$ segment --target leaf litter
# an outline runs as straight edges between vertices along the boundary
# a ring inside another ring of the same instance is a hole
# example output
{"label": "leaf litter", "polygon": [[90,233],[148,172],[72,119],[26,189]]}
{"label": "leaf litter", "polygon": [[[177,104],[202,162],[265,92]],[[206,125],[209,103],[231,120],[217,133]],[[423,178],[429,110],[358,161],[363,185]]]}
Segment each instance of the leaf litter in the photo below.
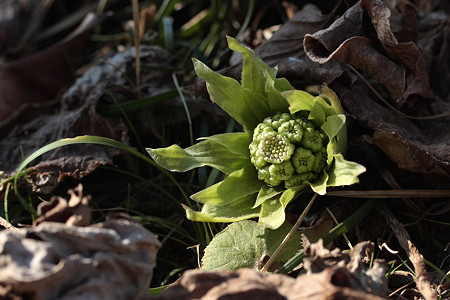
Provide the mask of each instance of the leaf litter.
{"label": "leaf litter", "polygon": [[89,205],[90,197],[83,194],[82,185],[69,192],[71,196],[68,201],[60,197],[53,197],[48,204],[42,203],[38,210],[43,214],[36,221],[35,226],[13,230],[0,231],[0,266],[2,270],[0,274],[0,298],[5,299],[101,299],[145,299],[149,297],[148,289],[156,262],[156,254],[160,244],[156,236],[125,214],[110,215],[104,222],[91,225],[91,209]]}
{"label": "leaf litter", "polygon": [[[311,79],[317,83],[326,83],[337,91],[347,113],[372,136],[370,141],[382,150],[400,169],[425,175],[436,174],[445,177],[429,186],[447,189],[450,172],[450,149],[449,122],[450,102],[448,90],[448,36],[448,15],[443,12],[434,12],[429,15],[421,13],[422,6],[416,7],[408,1],[390,2],[395,8],[393,16],[384,1],[358,1],[340,17],[336,17],[335,11],[325,17],[314,5],[307,5],[277,31],[271,39],[254,50],[271,66],[279,65],[279,77],[285,77],[293,83],[301,84],[310,83]],[[423,258],[409,237],[399,235],[399,243],[407,246],[403,247],[419,272],[416,290],[419,296],[434,299],[438,289],[443,286],[442,274],[432,288],[426,278],[432,276],[424,269]],[[241,64],[237,63],[218,72],[240,80]],[[183,280],[174,288],[185,292],[195,285],[195,273],[189,274],[183,287]],[[195,86],[197,94],[204,92],[204,83],[199,79]],[[283,38],[289,38],[298,42],[283,43]],[[203,299],[214,299],[206,292]],[[227,286],[226,282],[219,285],[223,288]],[[228,275],[223,276],[240,276],[235,273]],[[401,224],[392,220],[390,224]],[[356,68],[362,72],[355,73]]]}
{"label": "leaf litter", "polygon": [[290,299],[294,300],[311,299],[383,299],[387,289],[384,264],[376,260],[371,268],[363,261],[373,248],[373,244],[366,242],[359,243],[348,254],[344,254],[338,249],[331,251],[324,248],[321,241],[310,246],[310,258],[305,259],[305,267],[307,273],[294,278],[285,275],[268,273],[260,273],[254,270],[244,268],[237,271],[223,271],[205,272],[198,270],[189,271],[176,283],[155,298],[159,300],[168,299],[200,299],[204,300],[225,299]]}
{"label": "leaf litter", "polygon": [[[111,95],[119,102],[136,97],[136,92],[133,87],[129,85],[127,77],[132,74],[135,58],[134,47],[127,50],[114,54],[105,61],[98,61],[80,77],[75,82],[61,97],[59,101],[59,110],[56,114],[39,116],[23,126],[16,126],[0,143],[0,147],[4,150],[1,154],[0,168],[10,175],[22,160],[21,153],[17,149],[22,148],[25,155],[29,155],[39,147],[50,143],[59,139],[84,135],[96,135],[110,138],[128,144],[128,130],[119,117],[104,117],[98,113],[97,108],[101,105],[114,105]],[[30,176],[34,190],[44,193],[50,193],[64,178],[71,177],[78,180],[93,172],[98,166],[112,164],[114,157],[121,153],[116,148],[86,144],[88,145],[74,145],[57,149],[35,161],[32,167],[38,170],[36,177]],[[146,82],[142,87],[146,95],[155,95],[172,89],[169,72],[154,70],[147,70],[142,72],[142,80]],[[141,63],[172,67],[176,59],[160,48],[151,46],[141,46]]]}
{"label": "leaf litter", "polygon": [[[447,80],[449,76],[448,64],[442,62],[448,61],[448,15],[442,12],[421,16],[410,2],[399,1],[392,16],[381,1],[360,1],[346,12],[354,18],[337,18],[336,11],[324,16],[315,5],[307,5],[277,31],[271,39],[255,50],[270,66],[279,65],[279,75],[299,84],[311,81],[321,83],[325,82],[338,92],[346,111],[357,123],[371,132],[372,142],[385,152],[401,169],[424,174],[431,173],[450,176],[449,132],[444,128],[450,128],[448,118],[429,120],[412,120],[385,106],[366,84],[346,63],[361,70],[367,81],[390,103],[405,114],[416,116],[426,116],[439,114],[450,109]],[[237,272],[226,271],[210,272],[188,271],[174,287],[161,294],[160,299],[172,299],[170,295],[178,295],[182,300],[187,294],[202,299],[217,299],[222,295],[261,296],[273,295],[274,299],[284,299],[273,282],[294,291],[295,279],[273,274],[261,274],[245,269]],[[316,286],[331,292],[325,296],[344,296],[356,299],[382,299],[375,295],[367,293],[367,286],[358,287],[356,283],[360,280],[346,265],[344,269],[335,268],[349,259],[340,257],[331,266],[318,273],[322,276],[312,279],[313,283],[305,281],[301,285]],[[371,55],[379,58],[391,69],[389,81],[384,75]],[[113,132],[124,138],[126,134],[123,124],[109,124],[109,133]],[[238,78],[240,73],[239,64],[222,71],[225,75]],[[30,127],[33,131],[47,123],[41,122]],[[358,262],[366,255],[353,253]],[[312,46],[303,40],[305,34],[312,42]],[[197,87],[197,93],[202,91],[201,82]],[[369,277],[379,282],[383,278],[379,277]],[[85,111],[94,112],[95,105]],[[368,270],[358,264],[359,271]],[[347,27],[345,36],[340,30]],[[51,136],[47,142],[55,140],[55,136]],[[89,168],[81,166],[81,170],[93,170]],[[315,258],[328,257],[325,253]],[[33,145],[41,145],[47,143],[42,141]],[[112,161],[109,155],[105,161]]]}

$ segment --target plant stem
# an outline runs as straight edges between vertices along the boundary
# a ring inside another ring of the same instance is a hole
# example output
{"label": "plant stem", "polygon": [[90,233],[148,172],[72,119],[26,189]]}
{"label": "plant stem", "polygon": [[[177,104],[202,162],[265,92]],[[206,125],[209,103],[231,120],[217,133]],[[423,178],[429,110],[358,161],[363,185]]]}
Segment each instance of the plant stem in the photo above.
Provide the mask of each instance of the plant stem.
{"label": "plant stem", "polygon": [[271,257],[270,258],[261,271],[262,272],[266,272],[275,260],[276,258],[291,238],[309,211],[314,202],[318,195],[316,192],[294,225],[290,231],[286,236],[282,242]]}

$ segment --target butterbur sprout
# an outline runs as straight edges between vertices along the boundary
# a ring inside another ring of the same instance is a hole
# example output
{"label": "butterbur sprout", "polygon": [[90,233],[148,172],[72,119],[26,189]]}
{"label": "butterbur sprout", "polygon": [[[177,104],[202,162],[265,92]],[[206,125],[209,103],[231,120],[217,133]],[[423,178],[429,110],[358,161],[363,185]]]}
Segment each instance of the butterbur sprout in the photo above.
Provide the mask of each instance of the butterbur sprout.
{"label": "butterbur sprout", "polygon": [[270,68],[250,49],[239,44],[235,39],[228,37],[228,43],[231,50],[242,53],[243,59],[242,83],[213,71],[200,61],[193,59],[194,67],[197,75],[205,80],[211,99],[239,123],[243,126],[244,131],[216,135],[202,138],[197,144],[184,149],[175,144],[167,148],[147,149],[154,161],[167,170],[181,172],[208,165],[226,174],[225,179],[191,196],[193,200],[203,204],[201,211],[196,211],[184,205],[188,218],[195,221],[212,222],[233,222],[257,217],[260,223],[272,229],[278,228],[285,221],[285,208],[299,193],[308,188],[321,195],[325,194],[327,186],[337,186],[350,185],[358,182],[358,176],[366,170],[362,165],[345,160],[343,156],[346,148],[346,134],[345,117],[336,94],[326,86],[321,87],[320,96],[314,96],[304,91],[294,89],[285,78],[276,78],[277,68]]}

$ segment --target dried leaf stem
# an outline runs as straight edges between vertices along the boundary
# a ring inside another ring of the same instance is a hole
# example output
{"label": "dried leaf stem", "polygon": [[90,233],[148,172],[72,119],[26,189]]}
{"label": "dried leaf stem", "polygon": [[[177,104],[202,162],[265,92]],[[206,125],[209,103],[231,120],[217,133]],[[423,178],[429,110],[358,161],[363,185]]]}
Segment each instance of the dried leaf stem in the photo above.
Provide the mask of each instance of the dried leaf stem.
{"label": "dried leaf stem", "polygon": [[431,285],[427,278],[427,273],[423,257],[418,250],[411,241],[411,239],[408,233],[403,226],[394,216],[384,205],[378,205],[377,209],[380,213],[385,219],[388,225],[390,226],[401,246],[406,252],[408,256],[414,267],[415,274],[414,279],[418,290],[423,296],[427,300],[432,300],[437,299],[436,293],[432,290]]}
{"label": "dried leaf stem", "polygon": [[134,34],[135,50],[136,78],[136,87],[137,85],[138,98],[141,98],[140,79],[140,39],[139,18],[139,7],[138,0],[132,0],[133,15],[134,23]]}

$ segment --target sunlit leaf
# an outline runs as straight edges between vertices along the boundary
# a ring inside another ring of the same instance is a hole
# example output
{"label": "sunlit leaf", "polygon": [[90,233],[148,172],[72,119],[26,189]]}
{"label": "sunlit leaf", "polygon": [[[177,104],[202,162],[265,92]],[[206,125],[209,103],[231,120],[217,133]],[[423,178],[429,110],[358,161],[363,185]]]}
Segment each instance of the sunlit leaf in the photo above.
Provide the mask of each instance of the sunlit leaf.
{"label": "sunlit leaf", "polygon": [[186,211],[187,218],[190,220],[202,222],[222,222],[226,223],[239,221],[251,218],[258,217],[260,212],[260,208],[254,209],[252,207],[255,200],[256,195],[248,195],[246,196],[226,205],[221,206],[219,205],[213,205],[205,204],[200,212],[195,211],[188,207],[184,205],[183,206]]}
{"label": "sunlit leaf", "polygon": [[346,130],[346,128],[344,128],[346,119],[345,115],[341,114],[337,115],[333,115],[328,117],[326,121],[322,126],[321,129],[326,133],[330,140],[334,138],[341,130]]}
{"label": "sunlit leaf", "polygon": [[[292,227],[289,224],[285,223],[276,230],[271,230],[253,221],[240,221],[230,225],[220,233],[216,235],[210,244],[206,247],[204,255],[202,259],[202,268],[207,271],[216,270],[235,270],[241,268],[250,268],[258,270],[262,268],[265,258],[271,256]],[[297,252],[300,248],[300,234],[296,233],[277,257],[276,262],[285,262]]]}
{"label": "sunlit leaf", "polygon": [[248,157],[241,154],[231,152],[228,147],[211,139],[200,142],[190,147],[183,149],[177,145],[173,145],[169,147],[155,149],[147,148],[146,150],[156,163],[166,169],[171,171],[184,172],[196,168],[204,166],[209,166],[217,169],[226,174],[229,174],[246,166],[249,165]]}
{"label": "sunlit leaf", "polygon": [[260,190],[257,196],[256,201],[253,207],[255,207],[255,208],[261,205],[263,202],[272,198],[283,192],[283,190],[279,188],[278,189],[276,188],[270,187],[266,185],[263,185]]}
{"label": "sunlit leaf", "polygon": [[255,168],[252,166],[233,172],[222,181],[207,188],[191,196],[192,199],[198,202],[213,205],[225,205],[233,202],[245,196],[259,192],[259,191],[264,183],[258,179]]}
{"label": "sunlit leaf", "polygon": [[365,167],[357,163],[345,160],[341,154],[335,155],[333,164],[329,170],[329,179],[327,185],[330,186],[341,186],[354,184],[359,182],[358,175],[359,175],[366,171]]}
{"label": "sunlit leaf", "polygon": [[212,101],[219,105],[219,106],[239,123],[243,126],[246,131],[252,131],[260,121],[262,116],[266,114],[264,108],[267,104],[250,100],[244,96],[243,89],[237,80],[227,77],[213,71],[204,64],[198,60],[193,59],[194,68],[198,76],[205,79],[208,91]]}
{"label": "sunlit leaf", "polygon": [[269,228],[274,229],[278,228],[285,220],[285,213],[282,205],[279,199],[279,197],[275,197],[262,203],[261,210],[259,218],[259,222]]}
{"label": "sunlit leaf", "polygon": [[241,156],[249,157],[249,145],[252,139],[250,134],[246,132],[235,132],[231,133],[220,134],[201,138],[198,140],[209,140],[214,141],[226,147],[229,151],[233,153],[243,155]]}

